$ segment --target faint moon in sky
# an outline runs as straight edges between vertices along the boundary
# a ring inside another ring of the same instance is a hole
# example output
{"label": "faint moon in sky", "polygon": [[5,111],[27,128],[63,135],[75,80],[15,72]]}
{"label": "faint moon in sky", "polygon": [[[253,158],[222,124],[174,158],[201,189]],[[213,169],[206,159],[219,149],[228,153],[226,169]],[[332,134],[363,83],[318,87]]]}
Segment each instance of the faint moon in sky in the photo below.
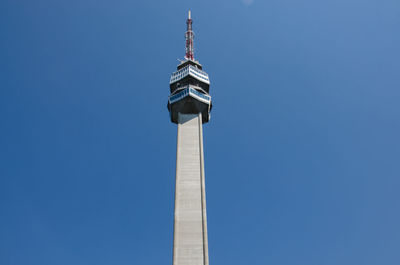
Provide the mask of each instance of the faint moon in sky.
{"label": "faint moon in sky", "polygon": [[246,5],[250,5],[255,1],[253,0],[242,0],[242,2]]}

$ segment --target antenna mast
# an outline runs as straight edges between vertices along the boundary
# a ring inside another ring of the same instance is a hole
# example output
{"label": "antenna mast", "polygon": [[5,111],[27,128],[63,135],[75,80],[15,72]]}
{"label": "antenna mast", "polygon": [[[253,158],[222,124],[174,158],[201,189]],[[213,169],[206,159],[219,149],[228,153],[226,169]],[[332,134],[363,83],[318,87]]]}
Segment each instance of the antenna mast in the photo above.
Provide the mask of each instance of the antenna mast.
{"label": "antenna mast", "polygon": [[185,58],[188,60],[194,60],[194,50],[193,46],[194,34],[192,30],[192,24],[191,13],[190,9],[188,13],[187,26],[187,30],[185,34],[186,44],[186,53]]}

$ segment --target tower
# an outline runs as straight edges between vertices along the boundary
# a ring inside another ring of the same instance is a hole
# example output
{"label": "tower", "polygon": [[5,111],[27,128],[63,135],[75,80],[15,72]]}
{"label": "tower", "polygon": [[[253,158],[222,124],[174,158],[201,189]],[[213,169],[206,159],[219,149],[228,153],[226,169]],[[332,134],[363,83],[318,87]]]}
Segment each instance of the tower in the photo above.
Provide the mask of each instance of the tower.
{"label": "tower", "polygon": [[172,74],[170,80],[170,95],[168,101],[168,108],[172,122],[178,124],[177,147],[175,196],[173,254],[173,265],[208,265],[208,249],[207,228],[204,169],[203,142],[202,124],[209,122],[212,104],[209,92],[210,81],[207,73],[202,70],[202,65],[194,59],[192,21],[190,10],[187,21],[187,30],[185,34],[186,44],[186,51],[185,58],[177,67],[177,71]]}

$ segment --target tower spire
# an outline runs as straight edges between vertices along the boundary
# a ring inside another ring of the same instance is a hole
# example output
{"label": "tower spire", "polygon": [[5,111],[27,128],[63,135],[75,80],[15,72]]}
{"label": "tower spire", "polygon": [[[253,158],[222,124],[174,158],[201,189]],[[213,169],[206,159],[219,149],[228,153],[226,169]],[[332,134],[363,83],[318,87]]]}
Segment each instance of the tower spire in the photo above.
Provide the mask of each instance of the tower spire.
{"label": "tower spire", "polygon": [[185,58],[188,60],[194,60],[194,50],[193,46],[194,34],[192,30],[192,25],[191,12],[189,9],[188,14],[188,18],[186,22],[187,26],[187,30],[185,34],[186,44],[186,51]]}

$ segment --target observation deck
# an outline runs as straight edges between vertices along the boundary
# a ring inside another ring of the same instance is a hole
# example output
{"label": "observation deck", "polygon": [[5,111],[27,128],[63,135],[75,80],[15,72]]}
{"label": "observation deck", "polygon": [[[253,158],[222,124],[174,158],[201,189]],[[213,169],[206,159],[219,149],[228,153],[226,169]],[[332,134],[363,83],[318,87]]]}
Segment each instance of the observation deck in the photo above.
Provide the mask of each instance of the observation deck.
{"label": "observation deck", "polygon": [[175,90],[181,86],[183,86],[189,84],[193,84],[199,86],[205,91],[209,94],[209,90],[210,82],[209,77],[207,73],[200,69],[198,67],[191,64],[187,64],[187,65],[180,68],[178,65],[178,70],[171,75],[170,82],[170,89],[173,94]]}
{"label": "observation deck", "polygon": [[211,97],[209,93],[210,82],[208,74],[204,71],[199,63],[191,60],[186,60],[179,65],[174,73],[172,73],[170,80],[170,91],[171,93],[168,100],[168,109],[170,112],[171,121],[178,124],[178,113],[187,114],[193,114],[202,113],[202,122],[205,123],[209,121],[211,108],[212,108]]}

